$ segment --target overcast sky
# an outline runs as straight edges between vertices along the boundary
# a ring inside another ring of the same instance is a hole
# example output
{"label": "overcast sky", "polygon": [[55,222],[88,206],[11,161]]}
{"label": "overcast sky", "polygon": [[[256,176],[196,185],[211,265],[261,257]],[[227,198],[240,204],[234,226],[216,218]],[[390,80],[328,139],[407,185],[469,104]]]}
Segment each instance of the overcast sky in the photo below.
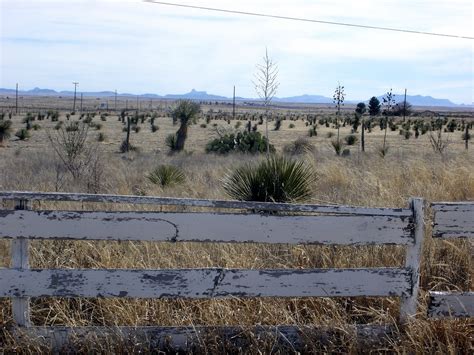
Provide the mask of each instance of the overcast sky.
{"label": "overcast sky", "polygon": [[[235,84],[238,96],[256,97],[252,81],[256,64],[260,62],[267,46],[270,56],[278,63],[280,87],[277,96],[293,96],[306,93],[331,96],[338,81],[346,87],[347,99],[356,100],[382,94],[392,87],[397,94],[407,88],[409,94],[418,94],[450,99],[456,103],[473,103],[473,40],[458,39],[406,34],[218,13],[156,5],[136,0],[64,0],[1,0],[1,58],[0,87],[13,88],[17,81],[23,90],[37,87],[64,90],[73,90],[72,81],[79,81],[79,91],[117,90],[121,92],[168,94],[189,92],[192,88],[230,97]],[[473,9],[472,0],[284,0],[193,0],[174,0],[180,3],[352,23],[472,36]]]}

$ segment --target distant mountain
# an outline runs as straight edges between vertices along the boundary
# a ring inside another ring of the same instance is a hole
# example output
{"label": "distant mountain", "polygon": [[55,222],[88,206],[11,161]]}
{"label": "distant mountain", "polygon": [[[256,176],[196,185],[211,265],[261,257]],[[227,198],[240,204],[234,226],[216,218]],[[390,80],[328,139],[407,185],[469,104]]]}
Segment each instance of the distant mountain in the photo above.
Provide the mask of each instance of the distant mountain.
{"label": "distant mountain", "polygon": [[[454,103],[447,99],[442,99],[434,98],[430,96],[414,95],[407,95],[406,100],[409,103],[414,106],[424,106],[428,107],[432,106],[439,107],[452,107],[461,106]],[[404,94],[395,94],[395,102],[399,103],[403,103],[404,99]],[[382,102],[383,95],[382,95],[377,98]]]}
{"label": "distant mountain", "polygon": [[226,101],[230,100],[229,98],[222,96],[215,95],[209,94],[205,91],[197,91],[194,89],[192,89],[191,92],[185,94],[179,95],[181,94],[170,94],[163,96],[163,98],[170,99],[182,99],[203,100],[216,100],[221,101],[225,100]]}
{"label": "distant mountain", "polygon": [[[171,99],[189,99],[203,101],[231,101],[232,98],[217,95],[209,94],[205,91],[198,91],[193,88],[190,92],[183,94],[169,94],[162,96],[151,93],[137,95],[142,98]],[[407,101],[414,106],[419,106],[456,107],[472,107],[472,105],[458,105],[447,99],[434,98],[430,96],[414,95],[407,95]],[[333,100],[331,98],[320,95],[312,95],[304,94],[304,95],[288,97],[276,97],[272,100],[276,103],[322,104],[332,104]],[[20,89],[19,94],[22,95],[52,96],[70,96],[74,95],[74,91],[62,91],[58,92],[50,89],[42,89],[36,88],[24,91]],[[116,94],[112,91],[102,91],[98,92],[79,92],[86,97],[110,97]],[[0,88],[0,95],[6,95],[10,96],[15,95],[15,89]],[[258,99],[250,98],[236,97],[236,101],[258,101]],[[121,97],[136,97],[136,94],[128,93],[118,93],[117,95]],[[403,102],[403,94],[395,94],[395,102]],[[347,100],[346,103],[357,103],[357,100]],[[382,95],[377,97],[382,101]]]}

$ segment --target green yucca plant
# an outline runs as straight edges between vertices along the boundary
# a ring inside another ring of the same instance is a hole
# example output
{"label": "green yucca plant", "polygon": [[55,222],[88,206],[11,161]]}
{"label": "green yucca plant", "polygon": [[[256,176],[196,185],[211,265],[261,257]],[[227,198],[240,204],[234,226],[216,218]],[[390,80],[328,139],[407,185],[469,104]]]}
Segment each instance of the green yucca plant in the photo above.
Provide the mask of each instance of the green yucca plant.
{"label": "green yucca plant", "polygon": [[3,141],[11,136],[12,127],[12,121],[10,120],[0,120],[0,144],[3,144]]}
{"label": "green yucca plant", "polygon": [[162,187],[171,186],[171,185],[183,183],[185,179],[185,175],[183,171],[179,168],[175,166],[169,165],[161,165],[156,168],[147,176],[148,180],[154,184],[159,185]]}
{"label": "green yucca plant", "polygon": [[30,138],[30,134],[28,130],[25,128],[21,128],[23,129],[19,129],[15,134],[16,137],[20,140],[24,140]]}
{"label": "green yucca plant", "polygon": [[313,168],[302,161],[293,160],[282,156],[272,156],[256,166],[248,164],[238,168],[224,177],[223,187],[226,193],[232,198],[239,200],[250,201],[273,202],[299,202],[304,201],[310,198],[312,194],[311,184],[315,181],[316,176]]}

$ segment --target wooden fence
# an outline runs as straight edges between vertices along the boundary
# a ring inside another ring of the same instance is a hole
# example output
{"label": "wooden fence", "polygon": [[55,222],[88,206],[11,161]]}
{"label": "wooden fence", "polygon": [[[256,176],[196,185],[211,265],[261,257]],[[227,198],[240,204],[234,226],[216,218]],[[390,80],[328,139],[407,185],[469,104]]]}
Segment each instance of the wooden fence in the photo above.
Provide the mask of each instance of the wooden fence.
{"label": "wooden fence", "polygon": [[[45,337],[68,338],[68,328],[32,327],[30,320],[29,299],[35,297],[200,298],[255,297],[349,297],[358,296],[401,297],[400,320],[405,322],[416,314],[421,252],[424,233],[424,208],[422,199],[412,198],[408,207],[403,209],[321,205],[308,205],[128,196],[57,193],[13,192],[0,192],[0,199],[15,201],[14,209],[0,211],[0,238],[12,239],[12,267],[0,269],[0,297],[12,298],[13,316],[16,323]],[[30,269],[28,261],[28,242],[33,239],[60,240],[135,240],[176,243],[180,242],[267,243],[341,245],[402,245],[406,247],[405,267],[325,269],[235,269],[213,268],[148,270],[144,269]],[[200,212],[116,212],[62,211],[30,210],[33,200],[96,202],[200,207]],[[152,333],[160,339],[171,337],[174,345],[183,347],[198,330],[185,328],[149,327],[141,332]],[[472,205],[466,205],[465,221],[447,234],[454,233],[468,227],[472,236]],[[287,339],[294,338],[297,332],[293,327],[271,327]],[[375,333],[362,325],[356,327],[356,332],[370,336]],[[123,334],[131,332],[129,327],[121,327],[116,330]],[[442,306],[434,307],[432,314],[442,314]],[[438,233],[443,233],[443,224],[439,224]],[[233,333],[232,328],[225,328],[224,332]],[[77,334],[85,329],[73,328]],[[464,304],[464,298],[458,300]]]}
{"label": "wooden fence", "polygon": [[[433,203],[431,207],[434,214],[433,221],[433,238],[445,239],[462,238],[474,239],[474,202],[463,202],[459,203]],[[454,293],[448,292],[430,292],[430,298],[428,310],[428,316],[439,318],[446,317],[474,317],[474,292],[458,292]]]}

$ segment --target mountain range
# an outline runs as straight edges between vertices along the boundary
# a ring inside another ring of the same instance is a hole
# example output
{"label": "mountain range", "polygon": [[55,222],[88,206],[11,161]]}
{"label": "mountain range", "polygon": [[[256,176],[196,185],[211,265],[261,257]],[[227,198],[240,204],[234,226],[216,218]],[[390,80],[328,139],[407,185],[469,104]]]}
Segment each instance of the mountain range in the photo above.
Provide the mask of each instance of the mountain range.
{"label": "mountain range", "polygon": [[[184,94],[175,94],[159,95],[150,93],[138,95],[127,93],[118,93],[117,96],[122,97],[134,97],[164,99],[188,99],[204,101],[229,101],[233,98],[210,94],[205,91],[197,91],[193,89],[189,92]],[[407,95],[407,101],[414,106],[427,106],[450,107],[472,107],[472,105],[456,104],[447,99],[438,98],[434,98],[430,96],[414,95]],[[286,103],[312,104],[332,104],[334,99],[320,95],[311,95],[305,94],[300,96],[284,97],[283,98],[275,97],[272,102]],[[50,89],[36,88],[29,90],[19,90],[19,95],[52,96],[70,96],[74,95],[74,91],[57,91]],[[101,91],[97,92],[80,92],[86,97],[110,97],[116,94],[112,91]],[[15,89],[0,88],[0,95],[6,96],[15,95]],[[251,98],[235,97],[239,101],[256,101],[259,99]],[[395,95],[396,102],[403,102],[403,95]],[[360,101],[346,100],[347,103],[355,104]],[[381,101],[383,95],[377,97]]]}

